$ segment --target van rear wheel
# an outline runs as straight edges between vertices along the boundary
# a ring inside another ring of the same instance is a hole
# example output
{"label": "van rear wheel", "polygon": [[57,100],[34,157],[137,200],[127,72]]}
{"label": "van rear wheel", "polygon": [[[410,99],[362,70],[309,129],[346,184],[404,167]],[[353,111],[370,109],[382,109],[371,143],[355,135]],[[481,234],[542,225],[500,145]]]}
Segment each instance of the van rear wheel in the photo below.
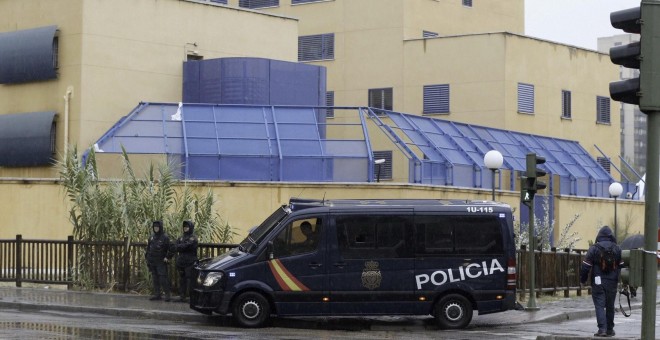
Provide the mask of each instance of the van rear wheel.
{"label": "van rear wheel", "polygon": [[438,324],[441,329],[458,329],[465,328],[471,321],[473,313],[472,305],[468,299],[462,295],[458,294],[449,294],[439,300],[435,307],[434,316]]}
{"label": "van rear wheel", "polygon": [[233,306],[233,316],[235,320],[240,326],[252,328],[261,327],[267,322],[270,316],[271,308],[269,302],[262,294],[255,292],[246,292],[239,295],[236,299]]}

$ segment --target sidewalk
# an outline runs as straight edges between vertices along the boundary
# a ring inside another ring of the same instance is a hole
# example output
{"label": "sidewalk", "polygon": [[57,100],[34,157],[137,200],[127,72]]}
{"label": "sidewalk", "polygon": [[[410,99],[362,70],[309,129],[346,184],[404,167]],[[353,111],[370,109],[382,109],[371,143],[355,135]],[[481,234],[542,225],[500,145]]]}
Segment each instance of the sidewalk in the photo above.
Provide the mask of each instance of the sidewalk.
{"label": "sidewalk", "polygon": [[[54,310],[72,312],[84,312],[126,317],[153,318],[161,320],[182,321],[199,321],[207,317],[192,310],[186,303],[155,301],[149,301],[148,296],[108,293],[70,291],[57,289],[0,287],[0,308],[7,308],[30,311],[45,310]],[[530,311],[512,310],[500,313],[474,316],[471,325],[475,327],[482,327],[529,323],[552,322],[574,319],[594,317],[592,298],[586,294],[582,297],[562,298],[549,302],[536,301],[540,311]],[[403,320],[407,318],[371,318],[364,318],[373,321],[370,329],[391,329],[401,323],[395,322],[389,325],[387,320]],[[637,297],[630,300],[633,310],[641,308],[642,296],[642,288],[637,291]],[[424,327],[424,322],[413,322],[405,327]],[[624,297],[621,302],[627,312],[627,302]],[[619,302],[617,294],[616,305],[618,309]]]}

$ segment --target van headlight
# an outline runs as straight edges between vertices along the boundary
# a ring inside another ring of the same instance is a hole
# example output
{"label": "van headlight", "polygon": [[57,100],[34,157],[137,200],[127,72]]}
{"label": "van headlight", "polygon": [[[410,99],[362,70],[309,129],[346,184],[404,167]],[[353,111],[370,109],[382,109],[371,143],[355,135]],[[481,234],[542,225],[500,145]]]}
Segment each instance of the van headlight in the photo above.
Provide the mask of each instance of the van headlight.
{"label": "van headlight", "polygon": [[223,272],[211,272],[206,275],[206,277],[203,282],[203,286],[208,287],[210,287],[214,285],[219,282],[223,278],[224,274]]}

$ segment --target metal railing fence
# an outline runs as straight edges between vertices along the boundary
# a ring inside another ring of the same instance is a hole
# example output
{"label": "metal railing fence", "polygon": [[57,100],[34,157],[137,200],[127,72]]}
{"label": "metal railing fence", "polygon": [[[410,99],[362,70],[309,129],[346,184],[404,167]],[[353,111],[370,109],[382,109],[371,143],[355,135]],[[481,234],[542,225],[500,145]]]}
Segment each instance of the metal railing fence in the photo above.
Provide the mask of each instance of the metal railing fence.
{"label": "metal railing fence", "polygon": [[[24,283],[65,284],[70,288],[75,285],[101,289],[125,291],[140,290],[140,284],[148,283],[145,255],[146,242],[129,243],[127,239],[120,241],[88,241],[74,240],[71,235],[65,240],[50,240],[24,239],[18,234],[15,239],[0,240],[0,282],[14,282],[18,288]],[[572,289],[580,296],[583,288],[579,285],[579,275],[580,265],[587,250],[574,249],[556,250],[550,251],[535,251],[536,294],[563,292],[566,297]],[[517,251],[517,289],[521,297],[529,293],[528,260],[529,252],[523,248]],[[198,258],[214,257],[234,248],[235,244],[200,243],[198,249]],[[178,285],[175,270],[169,270],[174,289]]]}

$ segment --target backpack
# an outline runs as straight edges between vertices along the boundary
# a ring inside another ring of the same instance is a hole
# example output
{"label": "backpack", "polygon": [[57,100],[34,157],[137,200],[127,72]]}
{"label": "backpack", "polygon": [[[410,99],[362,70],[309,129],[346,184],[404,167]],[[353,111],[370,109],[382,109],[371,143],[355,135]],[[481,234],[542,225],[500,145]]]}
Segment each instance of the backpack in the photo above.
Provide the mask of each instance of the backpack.
{"label": "backpack", "polygon": [[598,248],[599,259],[598,263],[600,264],[600,268],[603,273],[607,273],[616,269],[617,269],[618,264],[616,260],[616,251],[615,253],[616,246],[612,245],[609,247],[604,247],[599,244],[596,244],[597,250]]}

